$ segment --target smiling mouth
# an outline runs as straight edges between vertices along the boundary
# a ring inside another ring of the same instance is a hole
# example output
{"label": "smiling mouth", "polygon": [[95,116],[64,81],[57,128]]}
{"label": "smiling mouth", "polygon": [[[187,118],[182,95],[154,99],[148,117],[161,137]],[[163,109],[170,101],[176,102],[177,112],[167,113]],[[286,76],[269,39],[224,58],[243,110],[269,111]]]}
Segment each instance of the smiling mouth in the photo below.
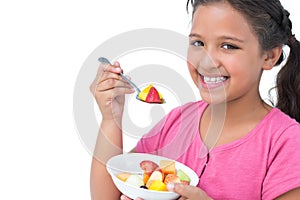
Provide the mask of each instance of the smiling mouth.
{"label": "smiling mouth", "polygon": [[201,79],[201,83],[202,87],[209,88],[215,88],[221,86],[223,86],[225,81],[227,81],[229,78],[229,76],[205,76],[201,74],[200,75]]}

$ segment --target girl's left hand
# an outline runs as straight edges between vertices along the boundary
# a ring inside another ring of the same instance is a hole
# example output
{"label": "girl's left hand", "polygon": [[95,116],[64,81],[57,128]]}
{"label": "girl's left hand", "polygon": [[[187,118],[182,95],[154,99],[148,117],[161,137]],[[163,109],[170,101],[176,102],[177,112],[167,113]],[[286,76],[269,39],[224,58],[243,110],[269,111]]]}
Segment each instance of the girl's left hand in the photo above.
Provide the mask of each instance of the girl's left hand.
{"label": "girl's left hand", "polygon": [[[182,196],[177,200],[212,200],[204,191],[197,187],[193,186],[176,183],[169,183],[167,186],[168,190],[171,191],[178,193],[178,194]],[[121,200],[131,200],[131,199],[125,196],[125,195],[121,195]],[[143,200],[139,198],[135,200]]]}
{"label": "girl's left hand", "polygon": [[186,185],[178,183],[169,183],[168,186],[168,190],[171,191],[178,193],[178,194],[182,196],[178,199],[181,200],[212,200],[204,191],[199,188],[194,186]]}

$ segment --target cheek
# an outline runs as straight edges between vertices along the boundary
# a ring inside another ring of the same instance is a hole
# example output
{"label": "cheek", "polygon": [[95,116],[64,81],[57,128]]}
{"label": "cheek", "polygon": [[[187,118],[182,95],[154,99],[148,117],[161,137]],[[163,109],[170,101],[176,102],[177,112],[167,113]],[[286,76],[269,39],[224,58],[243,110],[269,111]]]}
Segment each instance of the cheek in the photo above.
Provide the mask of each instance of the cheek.
{"label": "cheek", "polygon": [[193,47],[189,47],[187,53],[187,61],[192,68],[192,65],[195,69],[198,67],[196,67],[199,61],[199,55],[198,57],[199,52],[194,49]]}
{"label": "cheek", "polygon": [[189,47],[188,49],[187,56],[187,65],[191,76],[195,84],[197,84],[197,78],[198,74],[197,69],[198,62],[199,62],[197,57],[197,53]]}
{"label": "cheek", "polygon": [[196,86],[198,86],[198,73],[194,65],[195,64],[190,63],[192,62],[187,61],[187,63],[188,69],[192,79]]}

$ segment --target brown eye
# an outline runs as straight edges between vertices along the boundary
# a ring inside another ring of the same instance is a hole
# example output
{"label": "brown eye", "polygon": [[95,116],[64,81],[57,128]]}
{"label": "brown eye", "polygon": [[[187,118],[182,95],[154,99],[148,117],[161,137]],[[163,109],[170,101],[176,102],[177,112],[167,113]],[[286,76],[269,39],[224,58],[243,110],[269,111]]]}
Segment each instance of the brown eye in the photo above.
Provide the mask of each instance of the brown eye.
{"label": "brown eye", "polygon": [[222,48],[227,49],[239,49],[237,46],[229,44],[224,44],[223,43]]}
{"label": "brown eye", "polygon": [[191,44],[192,46],[196,46],[196,47],[200,46],[204,46],[204,43],[200,41],[192,41]]}

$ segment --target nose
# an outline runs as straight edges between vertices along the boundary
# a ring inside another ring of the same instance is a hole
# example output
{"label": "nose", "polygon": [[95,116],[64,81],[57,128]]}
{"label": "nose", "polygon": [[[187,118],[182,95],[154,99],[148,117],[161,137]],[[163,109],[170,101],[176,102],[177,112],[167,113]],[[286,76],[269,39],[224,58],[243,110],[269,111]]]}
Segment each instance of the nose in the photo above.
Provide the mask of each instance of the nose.
{"label": "nose", "polygon": [[219,62],[217,51],[216,51],[212,49],[206,48],[208,49],[203,49],[201,52],[200,51],[198,56],[199,60],[199,67],[209,72],[216,69],[220,67],[220,60]]}

